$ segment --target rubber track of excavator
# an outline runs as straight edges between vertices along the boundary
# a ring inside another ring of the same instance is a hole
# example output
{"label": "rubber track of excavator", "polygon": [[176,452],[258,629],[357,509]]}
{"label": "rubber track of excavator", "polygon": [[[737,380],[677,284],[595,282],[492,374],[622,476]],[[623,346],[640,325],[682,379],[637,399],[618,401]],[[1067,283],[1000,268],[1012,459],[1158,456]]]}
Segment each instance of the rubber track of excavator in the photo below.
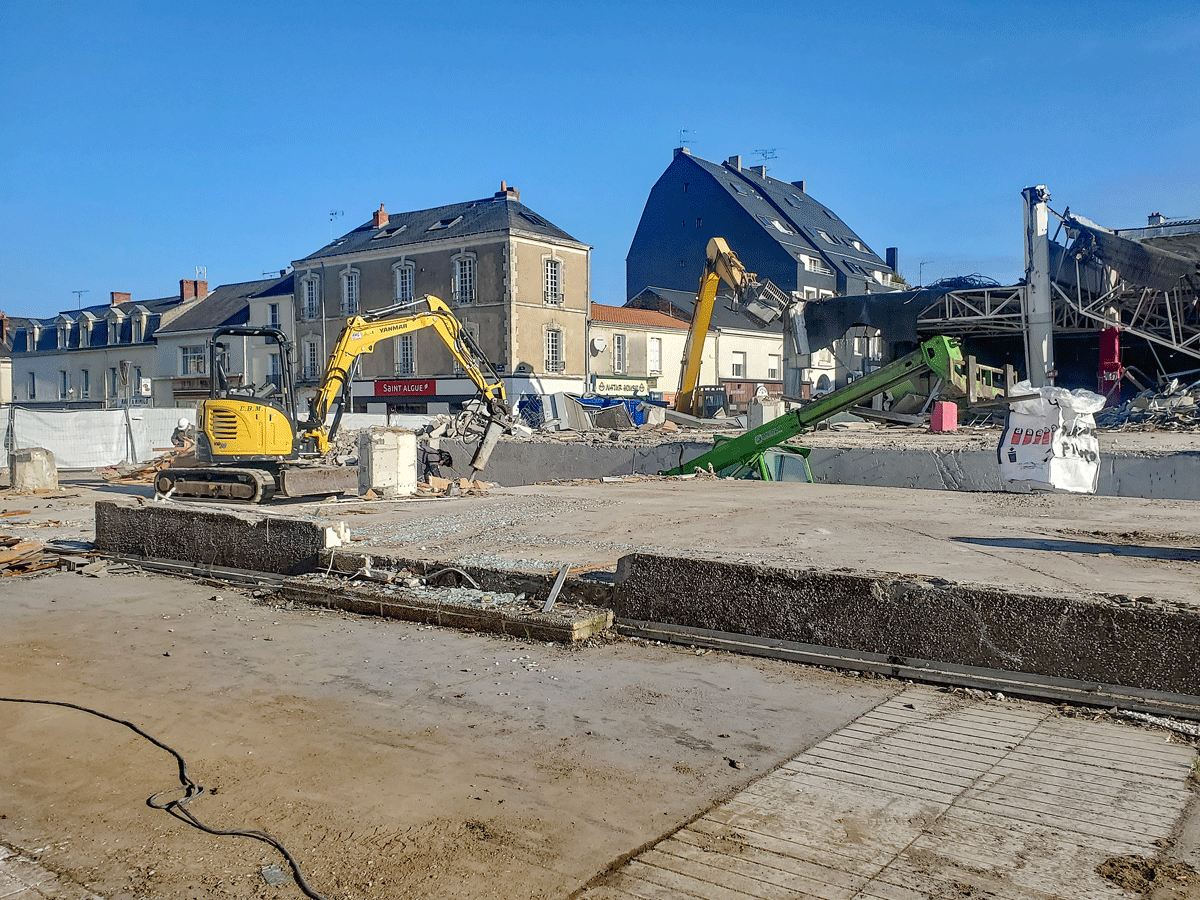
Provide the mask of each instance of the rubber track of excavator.
{"label": "rubber track of excavator", "polygon": [[155,489],[158,494],[181,498],[220,500],[231,500],[252,503],[257,503],[272,499],[276,491],[276,482],[272,474],[265,470],[249,468],[215,468],[165,469],[159,472],[155,479]]}

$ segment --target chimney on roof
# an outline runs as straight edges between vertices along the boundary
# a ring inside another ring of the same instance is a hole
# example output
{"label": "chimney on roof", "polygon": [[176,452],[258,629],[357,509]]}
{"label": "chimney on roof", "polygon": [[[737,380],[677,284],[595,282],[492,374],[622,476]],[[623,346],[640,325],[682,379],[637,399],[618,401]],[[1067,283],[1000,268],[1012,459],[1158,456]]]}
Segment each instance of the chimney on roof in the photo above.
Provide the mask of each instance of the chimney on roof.
{"label": "chimney on roof", "polygon": [[204,280],[180,279],[180,301],[185,302],[192,299],[201,299],[208,295],[208,282]]}
{"label": "chimney on roof", "polygon": [[741,155],[736,155],[730,157],[725,164],[729,167],[740,172],[741,168]]}
{"label": "chimney on roof", "polygon": [[379,209],[373,213],[372,223],[374,228],[381,228],[387,225],[389,221],[389,215],[386,213],[384,204],[382,202]]}
{"label": "chimney on roof", "polygon": [[126,292],[112,291],[110,294],[110,307],[115,307],[123,303],[131,302],[131,292]]}
{"label": "chimney on roof", "polygon": [[674,149],[673,156],[677,156],[681,154],[687,155],[691,155],[691,151],[687,148],[682,146]]}
{"label": "chimney on roof", "polygon": [[494,199],[510,199],[520,202],[520,193],[517,188],[508,186],[506,182],[502,180],[500,187],[500,191],[494,194]]}
{"label": "chimney on roof", "polygon": [[8,340],[8,317],[2,312],[0,312],[0,346],[7,346]]}
{"label": "chimney on roof", "polygon": [[890,247],[885,249],[885,254],[887,266],[894,272],[898,273],[898,248],[894,247]]}
{"label": "chimney on roof", "polygon": [[1167,218],[1163,214],[1156,212],[1148,216],[1148,225],[1152,226],[1164,224]]}
{"label": "chimney on roof", "polygon": [[800,192],[805,193],[805,181],[803,180],[792,182],[793,186],[799,189]]}
{"label": "chimney on roof", "polygon": [[749,166],[749,170],[754,173],[765,179],[767,174],[767,167],[764,165],[760,165],[762,166],[750,167]]}

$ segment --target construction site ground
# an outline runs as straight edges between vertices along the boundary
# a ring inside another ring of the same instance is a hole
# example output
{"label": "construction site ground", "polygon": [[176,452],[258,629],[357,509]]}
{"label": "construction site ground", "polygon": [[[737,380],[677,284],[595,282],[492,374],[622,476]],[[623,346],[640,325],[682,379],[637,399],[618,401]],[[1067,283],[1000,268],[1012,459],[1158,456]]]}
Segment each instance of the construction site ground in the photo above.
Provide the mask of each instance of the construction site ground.
{"label": "construction site ground", "polygon": [[[329,898],[630,896],[1019,897],[1199,897],[1200,837],[1194,750],[1164,732],[1026,701],[906,691],[904,683],[760,659],[614,639],[567,647],[287,606],[270,595],[154,575],[54,573],[0,580],[0,678],[5,696],[70,701],[134,722],[187,757],[192,777],[209,789],[191,808],[213,827],[269,830],[294,852],[312,886]],[[614,482],[526,486],[453,499],[272,504],[274,512],[345,520],[352,549],[531,570],[607,564],[634,550],[791,566],[883,571],[1045,590],[1200,603],[1200,507],[1193,503],[1059,495],[971,494],[860,487],[631,478]],[[241,838],[208,836],[145,804],[147,796],[179,783],[172,758],[122,726],[65,708],[0,703],[0,843],[104,898],[299,897],[295,884],[268,885],[260,869],[283,862],[271,847]],[[56,495],[0,496],[0,532],[43,540],[91,541],[93,502],[151,490],[68,478]],[[890,717],[905,719],[907,754],[855,752],[854,741]],[[812,854],[844,864],[812,890],[789,879]],[[1021,789],[999,798],[983,789],[1011,772]],[[994,745],[999,758],[983,764],[966,731]],[[834,752],[844,773],[812,785]],[[932,852],[955,839],[974,848],[965,855]],[[1056,754],[1083,768],[1054,774]],[[675,859],[698,855],[702,867],[682,871]],[[1082,797],[1066,788],[1085,781],[1096,789]],[[854,813],[846,798],[878,799]],[[1026,867],[1040,878],[1002,878]],[[880,801],[887,785],[903,797]]]}

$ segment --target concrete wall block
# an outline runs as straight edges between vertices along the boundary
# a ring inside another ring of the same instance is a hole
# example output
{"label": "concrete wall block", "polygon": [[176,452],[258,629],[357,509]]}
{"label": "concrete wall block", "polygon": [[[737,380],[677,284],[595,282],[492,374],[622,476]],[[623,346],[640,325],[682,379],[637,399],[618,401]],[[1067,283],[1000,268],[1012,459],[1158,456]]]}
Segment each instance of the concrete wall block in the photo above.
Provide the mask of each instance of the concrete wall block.
{"label": "concrete wall block", "polygon": [[291,575],[313,571],[320,552],[349,541],[349,531],[344,523],[283,517],[259,512],[233,512],[170,504],[140,505],[126,502],[100,501],[95,504],[95,546],[99,552],[166,559]]}
{"label": "concrete wall block", "polygon": [[358,467],[360,495],[372,490],[384,497],[408,496],[415,493],[417,484],[416,439],[414,432],[401,429],[383,428],[372,428],[359,435],[358,442],[359,463]]}
{"label": "concrete wall block", "polygon": [[52,491],[58,489],[58,478],[54,453],[44,448],[15,449],[10,455],[11,467],[11,488],[14,492],[21,493],[40,491]]}
{"label": "concrete wall block", "polygon": [[634,554],[619,561],[613,611],[620,618],[653,621],[887,655],[1185,694],[1200,695],[1200,670],[1195,665],[1194,648],[1200,645],[1200,611],[1166,604],[1136,603],[1103,597],[1069,598],[920,580],[891,575],[795,570]]}

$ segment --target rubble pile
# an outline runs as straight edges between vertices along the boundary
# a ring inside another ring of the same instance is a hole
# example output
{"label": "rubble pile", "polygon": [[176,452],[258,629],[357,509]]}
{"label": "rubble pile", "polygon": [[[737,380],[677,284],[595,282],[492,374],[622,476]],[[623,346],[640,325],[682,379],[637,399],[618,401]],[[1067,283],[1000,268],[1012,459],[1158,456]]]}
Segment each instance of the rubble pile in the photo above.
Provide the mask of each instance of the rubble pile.
{"label": "rubble pile", "polygon": [[1116,431],[1200,431],[1200,381],[1184,384],[1176,377],[1155,390],[1146,390],[1119,406],[1103,409],[1095,415],[1096,425],[1102,429]]}
{"label": "rubble pile", "polygon": [[39,541],[0,534],[0,577],[23,574],[58,565],[58,558],[45,553],[43,544]]}

